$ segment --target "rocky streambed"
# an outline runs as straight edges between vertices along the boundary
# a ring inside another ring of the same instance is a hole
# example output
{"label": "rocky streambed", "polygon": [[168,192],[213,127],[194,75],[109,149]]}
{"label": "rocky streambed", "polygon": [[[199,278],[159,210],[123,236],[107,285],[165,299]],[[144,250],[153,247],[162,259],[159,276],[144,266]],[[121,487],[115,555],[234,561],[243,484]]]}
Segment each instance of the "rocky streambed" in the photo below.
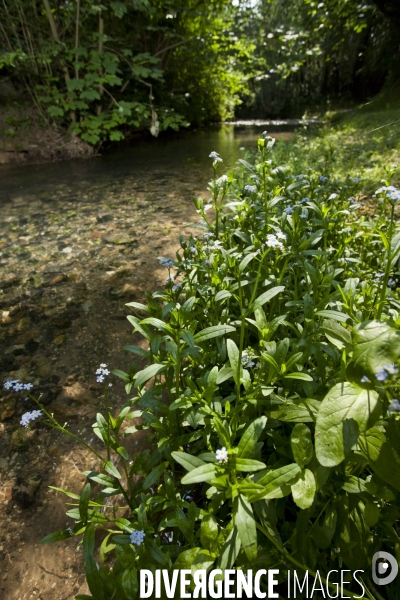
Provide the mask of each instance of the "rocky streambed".
{"label": "rocky streambed", "polygon": [[[118,178],[114,181],[88,187],[64,183],[47,192],[3,195],[0,222],[0,383],[10,378],[35,384],[32,392],[43,395],[41,400],[62,423],[68,422],[70,429],[100,449],[91,428],[96,412],[102,408],[102,385],[97,383],[94,372],[100,363],[105,362],[111,368],[128,368],[132,356],[122,350],[124,344],[135,342],[126,315],[130,313],[125,302],[144,299],[144,292],[159,289],[164,285],[167,272],[158,263],[158,256],[173,256],[178,247],[178,236],[189,234],[189,226],[197,217],[191,202],[192,193],[199,193],[199,174],[193,169],[180,179],[156,170]],[[97,467],[93,456],[65,436],[45,427],[36,421],[29,432],[20,426],[21,415],[35,406],[22,394],[11,393],[1,388],[0,395],[0,596],[12,600],[39,598],[43,600],[73,599],[74,594],[87,592],[83,568],[82,555],[76,539],[39,547],[38,541],[47,534],[71,524],[65,514],[65,497],[49,489],[49,484],[80,492],[84,482],[81,471]],[[115,408],[127,401],[123,385],[113,378],[112,401]]]}

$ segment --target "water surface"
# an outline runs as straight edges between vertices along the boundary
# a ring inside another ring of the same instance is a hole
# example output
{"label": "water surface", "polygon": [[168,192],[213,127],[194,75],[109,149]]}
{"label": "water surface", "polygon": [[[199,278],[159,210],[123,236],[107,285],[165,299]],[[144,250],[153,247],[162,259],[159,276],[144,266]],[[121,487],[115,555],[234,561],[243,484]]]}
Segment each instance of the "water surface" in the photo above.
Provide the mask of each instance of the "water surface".
{"label": "water surface", "polygon": [[225,124],[204,130],[178,133],[156,139],[144,137],[92,158],[68,160],[53,163],[22,165],[8,165],[0,166],[0,201],[4,203],[16,196],[28,199],[34,196],[42,201],[51,201],[60,194],[72,201],[83,194],[95,200],[109,189],[121,184],[126,188],[126,183],[131,182],[138,192],[142,183],[146,188],[151,180],[157,186],[162,184],[171,191],[174,186],[174,180],[181,182],[186,181],[188,185],[203,189],[211,176],[211,161],[208,157],[211,151],[217,151],[225,161],[219,170],[232,166],[247,150],[256,148],[256,139],[265,130],[276,138],[289,136],[296,122],[279,122],[252,122],[247,126],[244,121],[237,124]]}

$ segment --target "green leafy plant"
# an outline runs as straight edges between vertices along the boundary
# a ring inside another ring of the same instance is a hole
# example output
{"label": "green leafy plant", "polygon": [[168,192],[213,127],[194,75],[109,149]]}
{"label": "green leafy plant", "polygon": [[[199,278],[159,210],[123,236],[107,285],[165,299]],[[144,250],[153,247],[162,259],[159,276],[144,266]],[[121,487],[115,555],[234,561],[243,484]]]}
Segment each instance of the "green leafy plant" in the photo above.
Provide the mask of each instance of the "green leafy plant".
{"label": "green leafy plant", "polygon": [[[333,569],[364,570],[364,585],[372,599],[376,593],[368,575],[373,554],[383,548],[399,557],[400,428],[397,378],[400,353],[400,306],[397,289],[399,245],[393,207],[400,193],[389,184],[377,192],[377,218],[372,221],[358,215],[358,180],[349,178],[344,185],[310,170],[305,174],[292,174],[288,168],[271,164],[274,140],[264,135],[258,141],[258,156],[251,162],[241,159],[239,168],[218,178],[222,159],[214,152],[210,200],[198,199],[194,202],[201,219],[198,236],[183,239],[175,258],[159,259],[169,272],[164,291],[147,294],[147,304],[131,302],[130,326],[146,340],[147,348],[131,345],[124,348],[149,364],[139,369],[134,362],[129,373],[117,370],[113,373],[124,381],[129,400],[119,414],[98,413],[93,429],[104,445],[104,452],[93,451],[103,466],[98,472],[86,471],[87,482],[79,496],[64,490],[74,506],[66,513],[76,521],[74,528],[50,534],[42,543],[83,535],[83,549],[88,586],[95,600],[136,599],[140,569],[190,570],[279,568],[282,584],[289,569],[325,575]],[[148,449],[132,459],[123,440],[139,431],[147,431]],[[71,434],[41,406],[49,424]],[[351,585],[343,593],[348,597],[360,596],[360,589]],[[102,364],[97,379],[102,382],[110,373]],[[140,424],[130,424],[140,416]]]}

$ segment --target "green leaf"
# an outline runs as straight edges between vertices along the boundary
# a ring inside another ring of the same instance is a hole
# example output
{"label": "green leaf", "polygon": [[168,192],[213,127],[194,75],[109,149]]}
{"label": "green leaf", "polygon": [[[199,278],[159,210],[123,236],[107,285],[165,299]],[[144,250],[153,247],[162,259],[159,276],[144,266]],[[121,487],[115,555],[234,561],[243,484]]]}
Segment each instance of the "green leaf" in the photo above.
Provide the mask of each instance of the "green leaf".
{"label": "green leaf", "polygon": [[347,368],[346,372],[348,379],[364,387],[371,387],[367,385],[360,383],[362,377],[366,376],[371,382],[375,382],[375,374],[384,367],[390,365],[398,360],[400,356],[400,332],[392,328],[386,323],[375,321],[370,321],[360,325],[353,330],[353,339],[354,347],[352,359]]}
{"label": "green leaf", "polygon": [[320,463],[324,466],[332,467],[341,463],[357,441],[359,434],[365,432],[371,417],[378,405],[378,394],[374,391],[363,390],[347,382],[337,384],[329,391],[322,402],[317,416],[315,436],[315,445],[316,455]]}
{"label": "green leaf", "polygon": [[351,493],[360,493],[368,491],[365,484],[366,482],[362,479],[358,477],[354,476],[347,476],[345,482],[342,487],[346,492]]}
{"label": "green leaf", "polygon": [[200,467],[206,463],[198,457],[182,452],[175,451],[170,454],[174,460],[184,467],[187,471],[191,471],[198,467]]}
{"label": "green leaf", "polygon": [[297,464],[303,469],[311,461],[313,454],[313,448],[310,429],[302,423],[297,423],[292,431],[291,438],[291,446],[294,458]]}
{"label": "green leaf", "polygon": [[141,387],[148,381],[153,377],[154,377],[166,369],[166,365],[160,364],[155,363],[136,373],[135,378],[135,387],[137,388]]}
{"label": "green leaf", "polygon": [[240,471],[251,472],[255,472],[265,468],[267,466],[262,462],[256,460],[245,458],[240,458],[236,457],[234,462],[235,466],[235,470]]}
{"label": "green leaf", "polygon": [[232,296],[232,294],[230,291],[226,290],[220,290],[215,296],[214,300],[216,301],[214,302],[219,302],[223,300]]}
{"label": "green leaf", "polygon": [[129,352],[134,353],[142,357],[147,358],[149,355],[149,351],[145,350],[139,346],[133,345],[127,345],[123,347],[123,350],[125,350]]}
{"label": "green leaf", "polygon": [[217,567],[223,571],[226,569],[230,569],[234,564],[239,553],[241,545],[241,540],[239,536],[238,531],[235,526],[230,533],[221,551],[218,562]]}
{"label": "green leaf", "polygon": [[272,410],[266,411],[267,415],[274,419],[289,422],[315,422],[317,413],[321,404],[321,402],[314,399],[295,399],[290,402],[285,402]]}
{"label": "green leaf", "polygon": [[128,600],[134,600],[136,599],[139,588],[136,568],[132,566],[131,568],[127,569],[123,572],[121,581],[123,590],[125,595]]}
{"label": "green leaf", "polygon": [[349,319],[352,320],[350,316],[344,313],[338,311],[332,310],[321,310],[314,313],[318,316],[325,317],[323,318],[334,320],[341,322],[345,322]]}
{"label": "green leaf", "polygon": [[239,350],[237,346],[233,340],[229,339],[226,341],[229,360],[229,361],[231,368],[235,374],[237,373],[238,365],[240,361],[239,352]]}
{"label": "green leaf", "polygon": [[264,486],[264,491],[258,495],[260,499],[272,499],[284,497],[284,496],[289,494],[291,490],[291,485],[300,473],[300,467],[295,463],[294,463],[269,471],[267,474],[256,480],[256,484]]}
{"label": "green leaf", "polygon": [[217,541],[218,537],[218,525],[216,520],[213,515],[205,515],[202,520],[200,530],[200,538],[202,546],[208,550],[212,550]]}
{"label": "green leaf", "polygon": [[313,503],[316,490],[316,484],[315,479],[313,473],[309,469],[305,469],[297,480],[291,487],[294,502],[302,509],[304,510],[310,507]]}
{"label": "green leaf", "polygon": [[90,483],[87,483],[84,487],[81,494],[79,502],[79,511],[81,519],[84,523],[87,521],[88,515],[88,508],[91,489]]}
{"label": "green leaf", "polygon": [[191,484],[203,482],[209,482],[216,477],[216,466],[213,464],[205,464],[192,470],[188,473],[182,478],[182,484],[188,485]]}
{"label": "green leaf", "polygon": [[292,379],[308,381],[313,381],[313,378],[309,375],[305,373],[301,372],[294,372],[284,375],[285,380],[286,379]]}
{"label": "green leaf", "polygon": [[67,530],[63,529],[65,530],[59,530],[48,535],[43,538],[39,541],[40,544],[44,544],[51,543],[68,539],[71,537],[71,533]]}
{"label": "green leaf", "polygon": [[209,339],[221,336],[231,332],[235,331],[235,328],[229,325],[218,325],[214,326],[208,327],[197,333],[194,337],[196,344],[203,342]]}
{"label": "green leaf", "polygon": [[242,546],[249,561],[252,562],[257,559],[257,534],[256,525],[251,504],[245,496],[239,494],[237,501],[236,510],[234,514],[235,525],[238,531]]}
{"label": "green leaf", "polygon": [[257,443],[260,436],[264,430],[267,422],[267,418],[265,416],[261,416],[252,422],[247,428],[242,435],[238,445],[238,452],[237,456],[243,458],[252,456]]}
{"label": "green leaf", "polygon": [[111,475],[119,479],[122,477],[118,470],[116,468],[111,461],[107,461],[104,465],[104,469]]}
{"label": "green leaf", "polygon": [[313,526],[312,536],[317,545],[318,548],[324,549],[328,548],[331,542],[336,529],[337,519],[337,512],[333,506],[329,505],[325,511],[323,522],[321,527],[317,521]]}
{"label": "green leaf", "polygon": [[285,289],[285,287],[283,286],[277,286],[268,290],[259,296],[253,303],[249,310],[253,311],[253,312],[263,306],[263,305],[274,297]]}
{"label": "green leaf", "polygon": [[172,333],[172,331],[171,327],[161,320],[153,317],[149,317],[140,321],[140,325],[151,325],[167,333]]}
{"label": "green leaf", "polygon": [[150,487],[164,474],[169,463],[167,462],[163,462],[154,469],[151,472],[145,479],[142,485],[144,490],[148,489]]}

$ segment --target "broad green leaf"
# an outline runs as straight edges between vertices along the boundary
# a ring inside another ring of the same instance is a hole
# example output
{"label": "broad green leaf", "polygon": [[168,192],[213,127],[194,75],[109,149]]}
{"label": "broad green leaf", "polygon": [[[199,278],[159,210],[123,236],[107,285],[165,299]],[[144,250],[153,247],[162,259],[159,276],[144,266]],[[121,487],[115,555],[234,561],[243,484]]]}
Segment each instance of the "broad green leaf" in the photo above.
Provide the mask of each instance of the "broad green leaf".
{"label": "broad green leaf", "polygon": [[253,312],[263,306],[263,305],[274,297],[285,289],[285,287],[283,286],[277,286],[275,287],[270,289],[265,292],[256,298],[249,310],[253,311]]}
{"label": "broad green leaf", "polygon": [[235,470],[240,471],[251,472],[255,472],[265,468],[267,466],[262,462],[252,459],[245,458],[241,458],[237,457],[234,461],[235,466]]}
{"label": "broad green leaf", "polygon": [[352,340],[351,333],[339,323],[333,320],[327,320],[323,322],[321,330],[325,335],[330,342],[340,350],[347,348],[351,348],[352,344]]}
{"label": "broad green leaf", "polygon": [[129,352],[134,353],[142,357],[147,358],[149,355],[149,351],[145,350],[139,346],[133,345],[127,345],[123,347],[123,350],[125,350]]}
{"label": "broad green leaf", "polygon": [[153,377],[154,377],[158,374],[166,369],[166,365],[160,364],[155,363],[136,373],[135,378],[135,387],[139,388],[142,386]]}
{"label": "broad green leaf", "polygon": [[345,482],[342,487],[346,492],[351,493],[358,493],[367,492],[367,489],[365,485],[366,482],[362,479],[358,477],[354,476],[347,476]]}
{"label": "broad green leaf", "polygon": [[136,568],[133,566],[123,572],[121,581],[123,590],[125,595],[128,600],[135,600],[139,589],[139,587]]}
{"label": "broad green leaf", "polygon": [[259,438],[265,428],[267,420],[266,416],[261,416],[251,423],[247,428],[242,435],[238,445],[238,452],[237,456],[243,458],[252,456],[253,453]]}
{"label": "broad green leaf", "polygon": [[375,374],[384,367],[388,366],[397,361],[400,357],[400,332],[390,327],[387,323],[375,321],[371,321],[362,324],[355,328],[353,332],[353,341],[354,347],[352,359],[347,368],[346,374],[350,380],[365,387],[371,387],[360,382],[365,375],[371,382],[375,382]]}
{"label": "broad green leaf", "polygon": [[205,515],[202,520],[200,530],[200,538],[202,546],[208,550],[212,550],[217,541],[218,537],[218,525],[216,520],[213,515]]}
{"label": "broad green leaf", "polygon": [[111,461],[107,461],[104,465],[104,469],[111,475],[119,479],[121,479],[121,475]]}
{"label": "broad green leaf", "polygon": [[313,381],[313,378],[308,374],[301,372],[293,372],[285,375],[284,376],[285,379],[293,379],[307,381]]}
{"label": "broad green leaf", "polygon": [[273,409],[266,411],[267,415],[274,419],[289,422],[315,422],[317,413],[321,404],[321,402],[314,399],[294,399],[293,401],[284,403]]}
{"label": "broad green leaf", "polygon": [[142,485],[143,485],[143,489],[145,490],[152,486],[164,473],[169,463],[167,462],[163,462],[151,471],[150,473],[145,479]]}
{"label": "broad green leaf", "polygon": [[337,384],[329,391],[322,402],[317,416],[315,436],[315,449],[317,458],[322,465],[330,467],[338,465],[346,456],[357,441],[359,434],[366,431],[370,420],[378,404],[378,394],[374,391],[364,390],[346,382]]}
{"label": "broad green leaf", "polygon": [[226,341],[227,345],[227,349],[229,360],[230,365],[235,375],[237,373],[238,365],[239,361],[241,360],[239,356],[239,350],[237,346],[233,340],[229,339]]}
{"label": "broad green leaf", "polygon": [[238,531],[242,546],[249,561],[251,562],[257,560],[257,535],[256,524],[253,513],[253,510],[250,503],[246,497],[240,494],[237,499],[236,510],[234,514],[234,519],[235,525]]}
{"label": "broad green leaf", "polygon": [[202,482],[209,482],[216,477],[216,466],[213,464],[205,464],[201,466],[194,469],[185,475],[182,479],[182,484],[187,485]]}
{"label": "broad green leaf", "polygon": [[183,452],[175,451],[171,453],[172,458],[182,466],[188,471],[191,471],[198,467],[200,467],[205,464],[204,461],[197,457]]}
{"label": "broad green leaf", "polygon": [[275,469],[271,470],[260,478],[256,480],[256,484],[264,486],[264,491],[257,496],[257,499],[271,499],[284,497],[284,496],[289,494],[291,490],[291,485],[300,473],[300,467],[295,463],[294,463]]}
{"label": "broad green leaf", "polygon": [[324,549],[328,548],[332,540],[333,536],[335,532],[337,521],[337,512],[333,506],[330,505],[326,508],[323,520],[322,525],[317,522],[313,525],[312,536],[318,548]]}
{"label": "broad green leaf", "polygon": [[291,446],[294,458],[297,464],[303,469],[311,460],[313,456],[313,446],[311,438],[311,432],[309,428],[302,423],[297,423],[293,429],[291,435]]}
{"label": "broad green leaf", "polygon": [[217,567],[224,571],[226,569],[230,569],[234,564],[239,553],[241,545],[241,540],[238,534],[238,530],[235,526],[231,531],[221,551],[217,565]]}
{"label": "broad green leaf", "polygon": [[333,310],[327,310],[321,310],[314,313],[318,316],[324,317],[324,318],[341,322],[346,322],[348,319],[352,320],[350,316],[345,313]]}
{"label": "broad green leaf", "polygon": [[59,530],[57,531],[52,533],[46,536],[39,541],[40,544],[44,544],[51,543],[68,539],[71,537],[71,533],[67,530]]}
{"label": "broad green leaf", "polygon": [[292,484],[291,489],[294,501],[300,508],[304,510],[308,508],[312,505],[314,498],[316,490],[316,486],[315,479],[313,473],[309,469],[305,469],[300,475],[296,482]]}
{"label": "broad green leaf", "polygon": [[158,319],[153,317],[149,317],[140,321],[140,325],[151,325],[167,333],[172,333],[172,330],[170,326],[160,319]]}
{"label": "broad green leaf", "polygon": [[232,296],[232,294],[230,291],[226,290],[220,290],[215,296],[214,300],[216,301],[214,302],[219,302],[223,300]]}
{"label": "broad green leaf", "polygon": [[214,326],[208,327],[197,333],[194,337],[196,344],[206,341],[206,340],[221,336],[231,332],[235,331],[235,327],[228,325],[218,325]]}

